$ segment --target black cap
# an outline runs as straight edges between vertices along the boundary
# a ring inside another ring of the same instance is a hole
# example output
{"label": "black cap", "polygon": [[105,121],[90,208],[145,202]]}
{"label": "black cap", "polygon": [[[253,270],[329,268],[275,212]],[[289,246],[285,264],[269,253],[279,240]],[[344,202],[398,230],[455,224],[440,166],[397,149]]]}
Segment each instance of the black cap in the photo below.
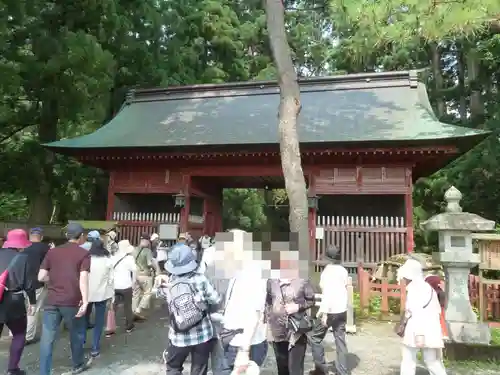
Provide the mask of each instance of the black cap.
{"label": "black cap", "polygon": [[327,260],[335,261],[336,262],[341,261],[341,253],[337,246],[333,245],[331,245],[327,247],[324,258]]}
{"label": "black cap", "polygon": [[81,224],[74,222],[67,225],[66,232],[67,238],[77,238],[81,236],[84,232],[84,229]]}

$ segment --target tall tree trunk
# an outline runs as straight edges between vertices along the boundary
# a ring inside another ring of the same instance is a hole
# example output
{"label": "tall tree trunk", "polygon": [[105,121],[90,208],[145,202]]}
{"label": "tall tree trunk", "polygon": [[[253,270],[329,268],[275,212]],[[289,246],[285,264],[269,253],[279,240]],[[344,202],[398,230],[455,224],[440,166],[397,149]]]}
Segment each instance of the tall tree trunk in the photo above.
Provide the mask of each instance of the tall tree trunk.
{"label": "tall tree trunk", "polygon": [[472,46],[469,50],[466,57],[467,63],[468,82],[470,93],[470,117],[473,125],[480,128],[484,126],[485,118],[485,111],[482,93],[482,87],[480,81],[480,59],[476,48]]}
{"label": "tall tree trunk", "polygon": [[437,107],[437,115],[440,120],[445,116],[446,112],[446,108],[445,101],[443,95],[443,78],[441,68],[441,55],[438,44],[434,42],[430,43],[431,54],[432,72],[433,72],[435,89],[435,95]]}
{"label": "tall tree trunk", "polygon": [[300,252],[300,259],[309,262],[312,249],[309,248],[308,212],[306,183],[301,163],[301,157],[297,129],[297,119],[301,110],[300,91],[297,76],[292,60],[290,48],[287,39],[285,25],[284,6],[281,0],[265,0],[265,6],[267,18],[267,27],[270,44],[277,70],[280,89],[279,122],[280,154],[286,190],[290,206],[290,231],[298,236],[298,248]]}
{"label": "tall tree trunk", "polygon": [[465,45],[462,43],[457,43],[457,69],[458,81],[459,109],[458,109],[461,122],[465,124],[467,121],[467,97],[468,97],[465,85],[465,68],[466,64],[465,59]]}
{"label": "tall tree trunk", "polygon": [[[39,159],[40,170],[36,180],[38,187],[36,194],[29,199],[30,203],[30,213],[29,222],[40,225],[49,223],[53,214],[52,197],[52,186],[55,157],[53,153],[45,149],[40,150]],[[52,142],[57,139],[58,107],[57,101],[52,99],[46,101],[42,107],[42,111],[40,123],[38,127],[38,139],[41,144]]]}

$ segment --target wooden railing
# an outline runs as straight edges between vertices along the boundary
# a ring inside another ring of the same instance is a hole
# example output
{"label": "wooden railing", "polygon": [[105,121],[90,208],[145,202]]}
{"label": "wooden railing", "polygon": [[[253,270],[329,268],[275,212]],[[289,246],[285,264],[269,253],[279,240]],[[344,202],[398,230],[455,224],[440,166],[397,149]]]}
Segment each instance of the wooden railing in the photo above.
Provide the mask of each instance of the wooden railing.
{"label": "wooden railing", "polygon": [[114,212],[112,219],[116,221],[148,222],[169,223],[178,223],[180,220],[180,213],[153,213],[131,212]]}
{"label": "wooden railing", "polygon": [[322,238],[316,240],[316,259],[321,260],[327,247],[331,245],[335,245],[341,250],[342,262],[345,267],[352,273],[356,273],[358,263],[361,262],[367,267],[372,267],[378,263],[394,255],[405,253],[407,249],[406,243],[407,229],[405,225],[403,217],[370,217],[336,216],[318,216],[316,226],[322,234]]}
{"label": "wooden railing", "polygon": [[[360,307],[361,311],[367,311],[375,298],[377,298],[381,315],[386,316],[404,311],[406,295],[406,291],[405,287],[398,284],[390,283],[387,277],[381,280],[373,281],[371,273],[359,265],[357,289],[359,293]],[[499,325],[500,319],[500,286],[496,285],[488,285],[484,287],[484,299],[486,306],[484,312],[483,321],[488,322],[492,325]],[[468,282],[469,295],[472,306],[479,311],[480,277],[470,274]],[[397,304],[397,310],[393,307]]]}
{"label": "wooden railing", "polygon": [[[112,218],[117,221],[145,222],[166,223],[180,223],[180,213],[152,213],[130,212],[114,212]],[[197,224],[204,224],[204,217],[196,215],[189,215],[188,220],[189,222]]]}

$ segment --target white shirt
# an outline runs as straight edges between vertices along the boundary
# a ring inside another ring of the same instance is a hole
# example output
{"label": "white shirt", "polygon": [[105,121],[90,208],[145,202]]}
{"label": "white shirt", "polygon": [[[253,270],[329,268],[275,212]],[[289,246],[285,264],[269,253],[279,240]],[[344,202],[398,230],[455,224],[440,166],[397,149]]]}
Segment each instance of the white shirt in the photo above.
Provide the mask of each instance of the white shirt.
{"label": "white shirt", "polygon": [[346,312],[348,304],[348,294],[347,290],[348,278],[348,272],[342,265],[330,264],[325,267],[321,274],[319,286],[320,286],[322,293],[321,304],[320,302],[319,312],[333,314]]}
{"label": "white shirt", "polygon": [[114,264],[110,257],[100,256],[91,256],[91,264],[89,278],[89,302],[97,302],[104,301],[111,298],[114,294],[113,267]]}
{"label": "white shirt", "polygon": [[208,236],[203,236],[199,241],[202,249],[206,249],[210,247],[211,245],[211,238]]}
{"label": "white shirt", "polygon": [[[267,291],[267,280],[262,278],[262,272],[258,266],[247,265],[244,271],[240,272],[236,278],[232,279],[227,292],[227,300],[224,314],[223,323],[224,328],[232,330],[239,329],[244,329],[245,333],[236,335],[229,344],[232,346],[240,347],[249,343],[253,345],[261,343],[267,339],[267,326],[264,322],[263,315]],[[257,311],[262,312],[254,334],[251,340],[246,339],[247,335],[251,332],[254,327]]]}
{"label": "white shirt", "polygon": [[126,254],[119,252],[112,256],[111,258],[114,269],[114,290],[120,290],[132,288],[133,284],[134,284],[136,279],[137,269],[134,257],[130,254]]}
{"label": "white shirt", "polygon": [[421,335],[424,336],[424,343],[425,348],[443,348],[444,346],[442,330],[440,320],[441,309],[436,292],[432,288],[422,277],[411,281],[407,287],[407,297],[405,309],[411,312],[411,317],[408,321],[403,339],[403,344],[410,347],[415,347],[415,336]]}
{"label": "white shirt", "polygon": [[214,263],[215,259],[215,250],[216,252],[215,246],[212,246],[205,249],[204,249],[202,258],[199,265],[198,270],[197,272],[200,273],[204,274],[206,271],[207,266],[210,266]]}
{"label": "white shirt", "polygon": [[162,246],[157,248],[157,255],[156,259],[159,263],[161,261],[165,261],[168,259],[168,255],[167,252],[168,248]]}

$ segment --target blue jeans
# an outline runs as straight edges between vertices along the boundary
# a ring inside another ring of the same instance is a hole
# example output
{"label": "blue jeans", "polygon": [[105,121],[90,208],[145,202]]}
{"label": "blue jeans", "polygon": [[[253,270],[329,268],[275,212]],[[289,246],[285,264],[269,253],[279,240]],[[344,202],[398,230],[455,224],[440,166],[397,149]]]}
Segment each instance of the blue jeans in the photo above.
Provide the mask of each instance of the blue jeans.
{"label": "blue jeans", "polygon": [[70,347],[71,351],[73,368],[76,369],[84,365],[85,362],[83,345],[84,339],[82,332],[86,325],[86,321],[85,316],[80,318],[75,317],[78,311],[78,307],[54,306],[47,306],[43,312],[42,331],[40,346],[40,375],[51,375],[53,349],[62,320],[69,331],[70,337]]}
{"label": "blue jeans", "polygon": [[[266,358],[268,350],[268,345],[267,341],[263,341],[262,343],[251,345],[249,354],[250,360],[254,362],[260,367],[262,366]],[[234,346],[229,345],[225,350],[225,360],[227,367],[224,372],[226,374],[230,374],[233,370],[235,361],[239,348]]]}
{"label": "blue jeans", "polygon": [[[108,300],[102,301],[89,303],[89,308],[90,310],[94,309],[94,319],[93,338],[92,343],[91,354],[98,354],[100,351],[100,343],[102,334],[104,330],[105,322],[106,309]],[[86,342],[87,330],[85,324],[83,331],[84,343]]]}

